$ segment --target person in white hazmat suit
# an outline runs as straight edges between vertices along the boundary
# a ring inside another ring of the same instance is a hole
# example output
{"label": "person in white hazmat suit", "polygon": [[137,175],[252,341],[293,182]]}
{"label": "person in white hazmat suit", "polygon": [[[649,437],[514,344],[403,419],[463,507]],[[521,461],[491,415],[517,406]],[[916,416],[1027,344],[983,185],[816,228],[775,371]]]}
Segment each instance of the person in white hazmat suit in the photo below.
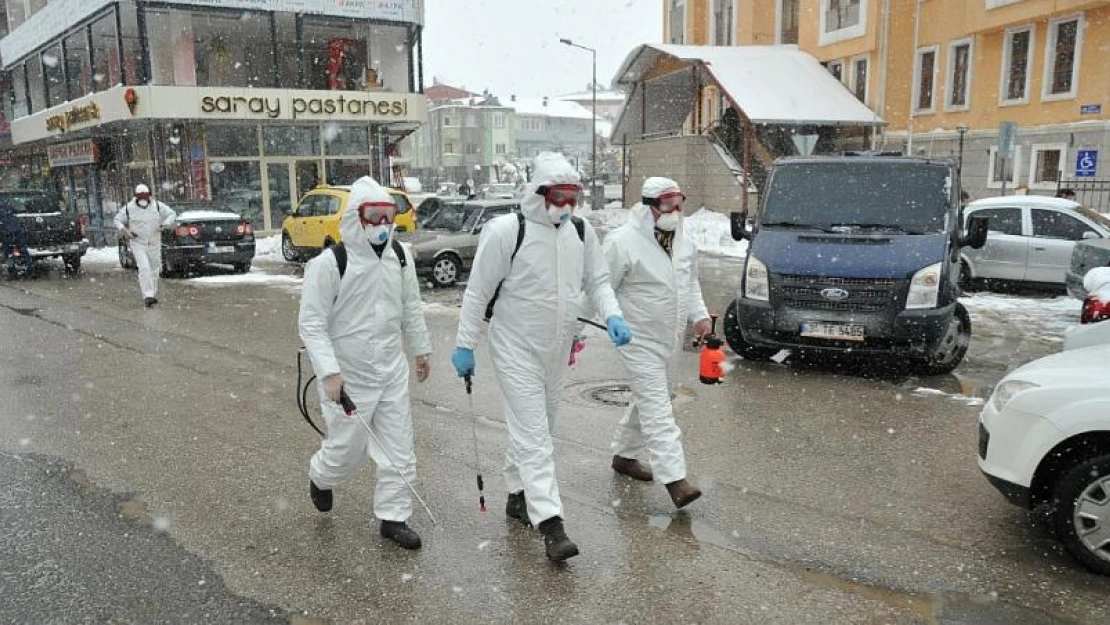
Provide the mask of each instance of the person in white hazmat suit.
{"label": "person in white hazmat suit", "polygon": [[134,198],[115,214],[114,223],[121,236],[127,241],[138,270],[139,285],[145,306],[149,308],[157,303],[158,282],[162,267],[162,257],[161,234],[163,230],[174,226],[176,215],[174,211],[164,204],[151,198],[150,189],[144,184],[140,184],[135,187]]}
{"label": "person in white hazmat suit", "polygon": [[[374,514],[380,521],[380,535],[409,550],[421,547],[420,537],[407,523],[412,511],[412,498],[407,486],[417,479],[409,391],[409,370],[406,353],[414,357],[417,381],[423,382],[429,377],[431,348],[411,247],[393,242],[393,223],[398,209],[391,195],[370,177],[364,177],[354,182],[340,225],[346,266],[342,276],[336,250],[325,251],[306,265],[299,317],[299,333],[320,382],[318,386],[327,435],[318,452],[310,459],[310,499],[322,513],[332,509],[334,488],[347,482],[370,456],[376,464],[378,481],[374,497]],[[338,402],[344,389],[374,433],[373,439],[360,419],[347,416]],[[406,262],[403,267],[397,252],[405,254]]]}
{"label": "person in white hazmat suit", "polygon": [[[711,323],[698,280],[695,247],[684,235],[682,224],[683,193],[675,181],[660,177],[651,177],[642,186],[642,202],[632,208],[625,224],[607,236],[604,247],[614,291],[636,338],[635,342],[619,351],[631,380],[632,401],[618,425],[612,445],[612,468],[619,473],[641,481],[657,480],[664,484],[675,505],[680,508],[699,498],[702,493],[686,479],[686,469],[680,429],[674,419],[671,402],[674,359],[680,348],[688,321],[693,322],[695,335],[700,339],[711,332]],[[637,460],[646,451],[650,458],[650,470]]]}
{"label": "person in white hazmat suit", "polygon": [[[474,350],[482,334],[484,313],[497,293],[489,326],[489,343],[495,376],[502,392],[509,439],[504,475],[509,496],[505,514],[527,525],[536,525],[543,534],[547,558],[557,562],[578,555],[578,547],[567,537],[563,524],[563,508],[556,479],[551,433],[568,367],[568,357],[580,313],[577,296],[584,291],[606,320],[611,341],[620,348],[632,338],[610,286],[607,268],[595,231],[587,222],[571,216],[582,196],[578,174],[561,154],[543,153],[535,158],[533,180],[525,189],[521,204],[523,219],[515,214],[498,217],[484,226],[464,297],[459,328],[452,362],[459,376],[475,374]],[[517,250],[518,234],[523,227],[523,238]]]}

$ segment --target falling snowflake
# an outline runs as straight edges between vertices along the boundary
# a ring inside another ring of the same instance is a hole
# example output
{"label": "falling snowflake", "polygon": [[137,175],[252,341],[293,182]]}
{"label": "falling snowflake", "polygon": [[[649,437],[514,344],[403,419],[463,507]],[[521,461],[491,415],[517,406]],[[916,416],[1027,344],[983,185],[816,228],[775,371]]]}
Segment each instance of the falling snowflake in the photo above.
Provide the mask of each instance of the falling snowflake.
{"label": "falling snowflake", "polygon": [[287,499],[283,497],[279,497],[275,502],[275,507],[278,512],[285,511],[289,507],[289,503]]}
{"label": "falling snowflake", "polygon": [[413,575],[408,573],[404,573],[401,577],[401,581],[404,583],[409,581],[413,579]]}
{"label": "falling snowflake", "polygon": [[323,127],[322,133],[323,139],[325,143],[330,143],[339,136],[341,129],[339,125],[334,122],[330,122]]}
{"label": "falling snowflake", "polygon": [[480,551],[485,549],[489,546],[490,542],[489,540],[485,540],[478,544],[478,550],[481,550]]}
{"label": "falling snowflake", "polygon": [[455,585],[452,589],[455,594],[461,594],[463,590],[462,587],[456,586]]}
{"label": "falling snowflake", "polygon": [[619,507],[621,503],[621,499],[616,499],[611,502],[611,507],[615,508]]}
{"label": "falling snowflake", "polygon": [[21,438],[19,441],[19,445],[24,447],[29,446],[31,442],[31,438]]}
{"label": "falling snowflake", "polygon": [[45,54],[41,56],[42,64],[50,68],[58,67],[59,61],[58,57],[52,54]]}
{"label": "falling snowflake", "polygon": [[153,519],[151,526],[154,531],[159,532],[163,532],[167,531],[170,525],[170,522],[168,518],[163,516],[158,516]]}

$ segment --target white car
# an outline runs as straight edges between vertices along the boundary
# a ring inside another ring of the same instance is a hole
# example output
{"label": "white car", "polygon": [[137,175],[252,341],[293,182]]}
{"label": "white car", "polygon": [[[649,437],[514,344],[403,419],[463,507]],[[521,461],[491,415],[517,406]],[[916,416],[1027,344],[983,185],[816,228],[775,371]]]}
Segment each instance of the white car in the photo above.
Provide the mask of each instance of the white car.
{"label": "white car", "polygon": [[1110,575],[1110,384],[1110,346],[1105,345],[1065,352],[1042,358],[1013,371],[1001,381],[981,413],[979,425],[978,463],[985,476],[1010,502],[1030,510],[1048,505],[1058,539],[1079,562],[1098,573]]}
{"label": "white car", "polygon": [[961,253],[961,281],[965,287],[984,282],[1028,283],[1041,285],[1064,286],[1076,241],[1110,238],[1110,219],[1073,201],[1043,196],[1005,196],[974,201],[964,209],[965,222],[973,216],[987,217],[989,222],[987,243],[980,249],[965,248]]}
{"label": "white car", "polygon": [[1110,317],[1110,266],[1090,270],[1084,278],[1083,285],[1088,295],[1084,300],[1079,325],[1071,326],[1064,332],[1064,351],[1066,351],[1099,345],[1110,345],[1110,323],[1102,323]]}

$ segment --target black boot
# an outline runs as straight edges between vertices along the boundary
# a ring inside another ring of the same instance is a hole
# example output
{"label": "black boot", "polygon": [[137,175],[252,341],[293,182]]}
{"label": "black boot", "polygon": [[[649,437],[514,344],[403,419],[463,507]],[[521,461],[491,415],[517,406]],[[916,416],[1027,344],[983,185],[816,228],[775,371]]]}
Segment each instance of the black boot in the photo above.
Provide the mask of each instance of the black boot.
{"label": "black boot", "polygon": [[380,533],[382,537],[389,539],[405,549],[414,550],[420,548],[422,544],[419,535],[404,522],[387,521],[383,519],[380,526]]}
{"label": "black boot", "polygon": [[515,519],[527,527],[531,527],[531,523],[527,511],[527,507],[524,492],[518,493],[509,493],[506,507],[506,517]]}
{"label": "black boot", "polygon": [[539,529],[544,536],[546,554],[549,559],[556,562],[564,561],[579,554],[579,548],[567,537],[561,517],[553,517],[540,523]]}
{"label": "black boot", "polygon": [[149,308],[153,306],[156,302],[155,298],[151,297],[146,297],[148,298],[144,298],[144,303],[145,307]]}
{"label": "black boot", "polygon": [[333,495],[332,490],[319,489],[310,479],[310,496],[313,503],[317,510],[321,512],[327,512],[332,509],[333,501]]}

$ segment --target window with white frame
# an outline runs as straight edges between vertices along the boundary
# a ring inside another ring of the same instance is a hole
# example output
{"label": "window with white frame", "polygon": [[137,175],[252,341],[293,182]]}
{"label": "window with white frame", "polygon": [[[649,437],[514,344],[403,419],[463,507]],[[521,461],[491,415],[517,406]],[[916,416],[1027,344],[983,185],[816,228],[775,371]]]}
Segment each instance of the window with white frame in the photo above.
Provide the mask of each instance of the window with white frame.
{"label": "window with white frame", "polygon": [[1080,51],[1082,46],[1082,38],[1083,20],[1081,15],[1065,18],[1049,22],[1046,48],[1045,73],[1043,84],[1043,99],[1049,100],[1060,99],[1068,99],[1076,97],[1079,72]]}
{"label": "window with white frame", "polygon": [[918,50],[915,71],[914,96],[914,107],[916,112],[932,112],[934,107],[936,80],[936,69],[939,46],[933,46]]}
{"label": "window with white frame", "polygon": [[990,147],[988,170],[988,188],[1000,188],[1004,179],[1009,187],[1016,186],[1018,178],[1021,155],[1021,146],[1015,146],[1013,159],[1001,159],[997,146]]}
{"label": "window with white frame", "polygon": [[863,36],[866,30],[867,0],[821,0],[819,44],[824,45]]}
{"label": "window with white frame", "polygon": [[1067,157],[1067,144],[1036,144],[1031,147],[1029,182],[1030,187],[1037,188],[1055,188],[1061,177],[1061,171],[1065,165]]}
{"label": "window with white frame", "polygon": [[949,44],[948,67],[948,88],[946,106],[948,110],[968,110],[970,103],[970,91],[973,62],[973,42],[970,38],[953,42]]}
{"label": "window with white frame", "polygon": [[860,56],[852,59],[851,88],[853,92],[859,100],[865,104],[868,102],[869,82],[869,56]]}
{"label": "window with white frame", "polygon": [[712,39],[712,44],[719,46],[731,46],[734,42],[734,35],[735,25],[734,20],[735,0],[712,0],[712,10],[710,14]]}
{"label": "window with white frame", "polygon": [[825,66],[830,73],[839,81],[843,83],[845,78],[844,71],[844,62],[840,60],[825,62]]}
{"label": "window with white frame", "polygon": [[446,142],[444,145],[444,154],[455,154],[455,144],[452,142]]}
{"label": "window with white frame", "polygon": [[500,143],[495,145],[495,153],[498,155],[506,155],[506,145]]}
{"label": "window with white frame", "polygon": [[506,125],[505,115],[501,114],[495,114],[494,117],[494,127],[497,129],[504,129]]}
{"label": "window with white frame", "polygon": [[776,43],[781,44],[797,44],[799,40],[799,28],[800,0],[778,0],[777,9],[777,38]]}
{"label": "window with white frame", "polygon": [[669,32],[671,44],[684,44],[685,24],[686,0],[669,0]]}
{"label": "window with white frame", "polygon": [[1005,35],[1004,42],[1002,75],[1000,93],[1002,104],[1027,103],[1029,98],[1031,52],[1034,45],[1034,30],[1032,25],[1018,29],[1008,30]]}

